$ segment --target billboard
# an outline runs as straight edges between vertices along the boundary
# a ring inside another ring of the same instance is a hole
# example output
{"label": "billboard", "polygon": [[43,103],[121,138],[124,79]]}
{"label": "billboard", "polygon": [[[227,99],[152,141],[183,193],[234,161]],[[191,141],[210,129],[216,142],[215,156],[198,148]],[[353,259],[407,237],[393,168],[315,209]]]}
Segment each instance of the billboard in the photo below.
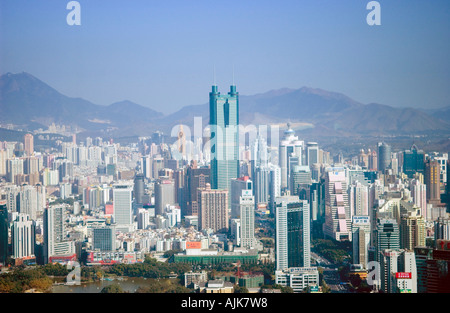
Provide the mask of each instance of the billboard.
{"label": "billboard", "polygon": [[447,240],[440,239],[436,240],[436,249],[439,250],[445,250],[450,251],[450,240]]}
{"label": "billboard", "polygon": [[411,279],[412,277],[412,276],[411,272],[397,272],[396,274],[396,278],[399,279]]}
{"label": "billboard", "polygon": [[187,242],[186,245],[186,249],[201,249],[202,245],[201,242],[197,242],[198,241],[194,242]]}

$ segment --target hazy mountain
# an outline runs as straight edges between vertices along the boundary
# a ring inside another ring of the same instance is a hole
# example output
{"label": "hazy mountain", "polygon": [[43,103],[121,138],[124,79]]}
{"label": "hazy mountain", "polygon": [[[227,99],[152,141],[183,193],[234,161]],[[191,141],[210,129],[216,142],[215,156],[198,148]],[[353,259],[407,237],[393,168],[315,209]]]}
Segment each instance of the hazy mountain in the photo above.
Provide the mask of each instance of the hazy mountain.
{"label": "hazy mountain", "polygon": [[0,121],[9,123],[33,126],[47,126],[52,123],[69,125],[84,129],[98,131],[106,127],[115,128],[124,128],[128,125],[147,122],[162,117],[162,113],[129,101],[122,101],[106,106],[101,106],[80,98],[73,98],[63,95],[35,77],[27,73],[13,74],[9,73],[0,77]]}
{"label": "hazy mountain", "polygon": [[[412,108],[397,108],[380,104],[362,104],[342,94],[313,88],[304,87],[297,89],[280,89],[249,96],[243,95],[239,96],[240,120],[241,124],[266,124],[291,122],[308,132],[320,136],[343,136],[371,134],[375,135],[400,133],[404,134],[445,131],[450,131],[450,107],[430,113]],[[209,121],[209,105],[203,104],[186,106],[174,113],[165,115],[149,108],[126,100],[114,103],[108,106],[97,105],[80,98],[71,98],[63,95],[35,77],[27,73],[13,74],[8,73],[0,77],[0,122],[5,122],[24,125],[30,127],[38,125],[48,126],[51,122],[75,126],[92,135],[96,134],[120,137],[131,136],[148,136],[157,129],[169,134],[173,126],[179,124],[193,125],[194,117],[201,117],[205,126]]]}

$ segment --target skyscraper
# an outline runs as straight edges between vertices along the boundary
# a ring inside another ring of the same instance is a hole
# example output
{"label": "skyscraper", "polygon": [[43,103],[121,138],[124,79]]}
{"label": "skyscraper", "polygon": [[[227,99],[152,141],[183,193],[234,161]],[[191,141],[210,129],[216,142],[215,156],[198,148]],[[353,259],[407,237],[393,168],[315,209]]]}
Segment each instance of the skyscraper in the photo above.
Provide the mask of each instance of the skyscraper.
{"label": "skyscraper", "polygon": [[291,195],[299,195],[301,190],[308,186],[312,183],[311,175],[311,171],[309,166],[304,166],[296,165],[292,167],[290,175],[290,189]]}
{"label": "skyscraper", "polygon": [[279,165],[281,169],[281,189],[288,189],[289,187],[291,170],[293,165],[302,165],[302,151],[304,143],[303,141],[299,140],[297,136],[295,136],[295,131],[292,129],[290,124],[288,124],[288,129],[284,132],[284,136],[280,142],[279,155]]}
{"label": "skyscraper", "polygon": [[34,153],[34,139],[33,135],[28,133],[24,135],[24,149],[27,156],[32,156]]}
{"label": "skyscraper", "polygon": [[126,183],[118,183],[113,186],[113,220],[116,225],[118,230],[122,230],[129,231],[131,228],[133,223],[132,200],[132,194],[133,188],[132,184]]}
{"label": "skyscraper", "polygon": [[331,167],[326,169],[325,182],[325,212],[324,235],[339,241],[344,240],[351,240],[351,213],[348,198],[345,170],[342,168]]}
{"label": "skyscraper", "polygon": [[135,176],[134,183],[134,197],[137,204],[144,204],[145,184],[144,180],[145,178],[143,174],[138,174]]}
{"label": "skyscraper", "polygon": [[391,162],[391,146],[385,143],[379,143],[378,146],[378,171],[384,173],[386,169],[390,168]]}
{"label": "skyscraper", "polygon": [[427,210],[426,185],[422,183],[417,179],[413,179],[410,183],[410,189],[414,204],[419,208],[421,209],[421,213],[424,218],[427,218]]}
{"label": "skyscraper", "polygon": [[304,200],[299,200],[298,196],[281,196],[276,199],[276,210],[275,214],[276,224],[276,269],[281,270],[293,267],[310,267],[310,230],[309,207],[308,201]]}
{"label": "skyscraper", "polygon": [[314,142],[307,142],[306,147],[306,166],[307,164],[310,168],[311,167],[315,164],[316,164],[320,163],[319,158],[319,150],[318,143]]}
{"label": "skyscraper", "polygon": [[67,240],[66,235],[66,214],[65,207],[51,206],[44,210],[44,262],[47,263],[51,263],[53,259],[58,258],[72,259],[76,258],[75,249],[74,241]]}
{"label": "skyscraper", "polygon": [[111,225],[110,226],[98,227],[93,227],[92,232],[93,250],[106,251],[114,251],[116,250],[116,246],[115,242],[116,238],[115,230],[115,226]]}
{"label": "skyscraper", "polygon": [[238,178],[234,179],[231,180],[231,194],[230,198],[231,202],[231,218],[240,218],[240,199],[242,195],[242,191],[245,190],[250,190],[253,196],[253,183],[248,176]]}
{"label": "skyscraper", "polygon": [[8,254],[8,236],[9,230],[8,232],[9,227],[8,218],[8,212],[7,208],[6,201],[2,200],[0,200],[0,264],[5,264]]}
{"label": "skyscraper", "polygon": [[210,177],[211,170],[207,167],[203,167],[199,168],[194,162],[191,162],[191,165],[187,167],[186,171],[184,187],[184,204],[182,207],[182,216],[191,215],[198,216],[198,198],[197,188],[205,188],[207,184],[211,184]]}
{"label": "skyscraper", "polygon": [[412,250],[416,247],[421,246],[421,247],[426,246],[426,228],[424,219],[420,212],[414,211],[410,211],[406,213],[401,216],[400,227],[401,241],[400,239],[401,249]]}
{"label": "skyscraper", "polygon": [[240,239],[241,243],[241,247],[248,248],[256,248],[255,227],[255,199],[253,195],[251,190],[242,190],[242,194],[240,197],[240,228],[241,234]]}
{"label": "skyscraper", "polygon": [[230,190],[231,183],[231,179],[239,177],[239,107],[238,94],[234,85],[230,86],[230,92],[226,95],[221,95],[218,91],[218,87],[214,85],[210,94],[210,125],[211,137],[210,141],[211,157],[211,189],[225,189]]}
{"label": "skyscraper", "polygon": [[12,246],[13,246],[12,253],[13,257],[17,259],[34,256],[35,240],[35,225],[33,220],[31,220],[29,214],[20,213],[12,224],[11,230]]}
{"label": "skyscraper", "polygon": [[427,190],[427,199],[428,203],[439,204],[441,200],[440,197],[440,164],[437,160],[427,159],[425,163],[425,169],[424,182],[426,186]]}
{"label": "skyscraper", "polygon": [[387,249],[400,249],[400,234],[399,227],[395,219],[380,219],[378,221],[374,236],[375,244],[376,261],[380,262],[380,258],[382,257],[382,252]]}
{"label": "skyscraper", "polygon": [[370,218],[369,216],[353,216],[352,223],[352,233],[353,255],[353,264],[361,264],[366,270],[369,260],[368,254],[370,243],[371,233]]}
{"label": "skyscraper", "polygon": [[403,173],[405,173],[409,178],[413,177],[415,173],[419,173],[424,174],[424,170],[425,154],[421,149],[420,151],[414,143],[410,149],[403,152]]}
{"label": "skyscraper", "polygon": [[220,231],[228,231],[228,190],[224,189],[211,189],[208,183],[205,188],[198,188],[199,215],[198,218],[199,230],[207,229],[211,229],[215,232]]}
{"label": "skyscraper", "polygon": [[155,214],[162,215],[167,205],[172,205],[176,203],[175,194],[175,187],[174,180],[165,178],[166,177],[161,177],[155,185]]}

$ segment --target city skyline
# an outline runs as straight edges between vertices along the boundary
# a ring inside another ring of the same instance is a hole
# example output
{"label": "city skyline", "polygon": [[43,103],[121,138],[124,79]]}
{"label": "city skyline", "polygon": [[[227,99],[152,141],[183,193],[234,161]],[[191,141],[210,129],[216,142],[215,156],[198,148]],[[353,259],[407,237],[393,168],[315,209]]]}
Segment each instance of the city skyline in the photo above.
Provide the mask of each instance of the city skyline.
{"label": "city skyline", "polygon": [[[186,106],[207,102],[205,92],[215,79],[218,85],[239,84],[241,95],[253,95],[275,89],[288,88],[296,89],[305,86],[343,93],[362,103],[378,103],[400,107],[433,108],[449,106],[448,75],[450,65],[447,57],[450,47],[448,43],[449,21],[447,15],[450,5],[447,1],[422,2],[412,0],[392,3],[381,1],[381,26],[370,26],[366,23],[367,1],[333,3],[329,1],[262,1],[256,6],[249,1],[229,2],[215,2],[212,6],[201,0],[188,4],[178,1],[159,3],[138,2],[125,6],[124,1],[110,1],[106,4],[81,1],[81,26],[70,26],[65,22],[69,11],[66,2],[58,4],[48,1],[23,5],[23,1],[5,2],[1,4],[0,38],[1,74],[30,72],[70,97],[81,97],[98,104],[105,105],[126,99],[154,109],[160,107],[165,115]],[[216,23],[222,19],[229,22]]]}
{"label": "city skyline", "polygon": [[[449,98],[450,6],[447,2],[323,0],[244,1],[186,2],[175,0],[160,2],[137,0],[126,6],[124,0],[40,2],[6,0],[0,3],[0,75],[0,104],[0,293],[149,293],[190,294],[181,299],[172,296],[164,308],[261,307],[275,309],[280,305],[267,299],[276,293],[450,293],[450,105]],[[234,294],[225,301],[191,299],[191,294]]]}

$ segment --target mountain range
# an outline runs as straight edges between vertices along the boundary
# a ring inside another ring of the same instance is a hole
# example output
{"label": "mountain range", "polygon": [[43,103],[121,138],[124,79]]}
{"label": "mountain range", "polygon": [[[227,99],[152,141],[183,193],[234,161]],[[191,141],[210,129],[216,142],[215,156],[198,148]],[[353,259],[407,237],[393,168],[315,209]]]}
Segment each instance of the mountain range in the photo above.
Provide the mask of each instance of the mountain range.
{"label": "mountain range", "polygon": [[[254,95],[239,95],[240,124],[278,124],[284,127],[288,121],[295,126],[295,130],[317,136],[379,136],[405,134],[450,133],[450,107],[434,110],[429,110],[410,108],[399,108],[376,103],[362,104],[342,94],[315,88],[302,87],[298,89],[280,89]],[[150,136],[154,130],[160,130],[169,135],[173,126],[180,124],[192,126],[195,117],[201,116],[205,127],[209,120],[209,108],[208,103],[185,106],[175,113],[165,115],[158,111],[126,100],[103,106],[81,98],[73,98],[64,95],[29,73],[7,74],[0,76],[0,123],[11,123],[29,130],[41,128],[46,129],[51,123],[69,125],[85,135],[94,136],[123,137],[132,136]],[[154,108],[159,104],[153,103]]]}

